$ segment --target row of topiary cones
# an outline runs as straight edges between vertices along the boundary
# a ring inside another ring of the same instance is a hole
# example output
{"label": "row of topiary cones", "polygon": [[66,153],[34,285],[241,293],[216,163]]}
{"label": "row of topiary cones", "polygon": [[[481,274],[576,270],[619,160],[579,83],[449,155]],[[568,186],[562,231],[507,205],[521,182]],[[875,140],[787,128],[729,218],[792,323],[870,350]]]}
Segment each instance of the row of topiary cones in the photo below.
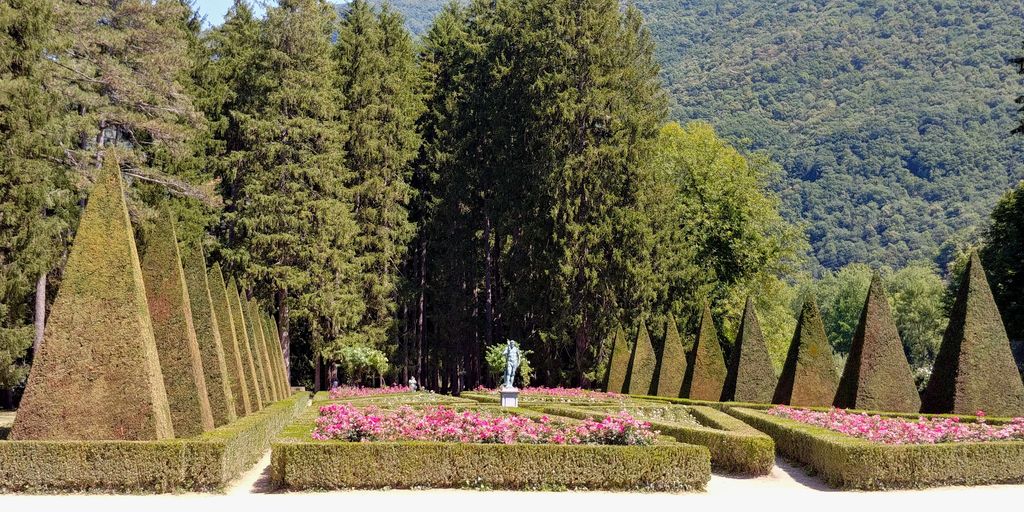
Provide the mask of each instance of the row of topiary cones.
{"label": "row of topiary cones", "polygon": [[606,387],[610,391],[701,400],[786,404],[800,406],[826,406],[879,411],[972,414],[981,411],[993,416],[1024,416],[1024,386],[1011,351],[1009,341],[978,256],[973,253],[962,277],[946,331],[928,385],[919,395],[879,276],[874,274],[842,376],[836,373],[832,351],[814,297],[806,299],[780,376],[775,374],[752,301],[748,298],[730,359],[727,364],[712,321],[710,309],[705,306],[692,347],[683,347],[674,320],[669,318],[660,359],[656,357],[646,326],[642,322],[631,350],[620,328],[615,334]]}
{"label": "row of topiary cones", "polygon": [[41,350],[36,354],[25,392],[10,435],[14,440],[150,440],[194,436],[260,410],[291,393],[275,320],[241,294],[233,278],[226,282],[218,264],[208,270],[201,244],[179,244],[171,211],[162,210],[155,229],[147,237],[146,253],[140,262],[124,196],[120,167],[113,157],[107,157],[90,195],[64,270],[63,279],[46,326]]}

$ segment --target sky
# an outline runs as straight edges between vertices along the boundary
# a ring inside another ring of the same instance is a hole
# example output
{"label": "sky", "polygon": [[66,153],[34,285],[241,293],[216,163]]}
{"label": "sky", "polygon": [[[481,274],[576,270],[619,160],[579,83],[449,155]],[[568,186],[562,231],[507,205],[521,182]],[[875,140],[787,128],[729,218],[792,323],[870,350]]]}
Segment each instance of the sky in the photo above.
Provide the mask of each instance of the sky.
{"label": "sky", "polygon": [[[196,0],[195,4],[198,9],[206,18],[206,22],[208,26],[215,26],[221,24],[224,16],[234,3],[234,0]],[[264,9],[260,2],[249,1],[250,5],[257,16],[262,16]]]}

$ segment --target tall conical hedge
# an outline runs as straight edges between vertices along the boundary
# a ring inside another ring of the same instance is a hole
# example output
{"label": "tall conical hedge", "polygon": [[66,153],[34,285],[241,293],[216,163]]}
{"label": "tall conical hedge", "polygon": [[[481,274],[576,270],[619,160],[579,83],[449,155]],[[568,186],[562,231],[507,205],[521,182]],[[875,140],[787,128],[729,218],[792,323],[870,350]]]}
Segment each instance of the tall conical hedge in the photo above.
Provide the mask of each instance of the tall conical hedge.
{"label": "tall conical hedge", "polygon": [[283,399],[283,391],[281,388],[279,376],[275,362],[277,357],[274,354],[272,344],[266,324],[266,316],[262,310],[254,302],[255,314],[255,320],[259,322],[259,332],[263,345],[263,349],[266,359],[266,368],[269,381],[272,386],[272,393],[276,400]]}
{"label": "tall conical hedge", "polygon": [[243,300],[243,314],[247,323],[246,326],[253,345],[253,353],[258,373],[258,381],[261,385],[262,398],[265,406],[272,402],[276,401],[273,382],[272,382],[268,371],[269,361],[267,357],[261,328],[255,312],[259,310],[254,304],[252,300]]}
{"label": "tall conical hedge", "polygon": [[691,399],[697,400],[718,401],[721,396],[727,372],[724,357],[713,322],[710,307],[706,304],[699,323],[697,336],[689,357],[689,363],[683,385],[684,395]]}
{"label": "tall conical hedge", "polygon": [[651,342],[645,322],[642,321],[638,329],[637,338],[633,349],[628,380],[628,386],[629,394],[636,395],[650,395],[655,367],[657,363],[654,349]]}
{"label": "tall conical hedge", "polygon": [[276,321],[272,315],[271,320],[271,325],[273,337],[281,355],[282,369],[283,381],[289,397],[291,393],[291,387],[287,357],[283,351],[283,347],[279,333],[281,332]]}
{"label": "tall conical hedge", "polygon": [[227,293],[232,316],[235,321],[235,326],[243,362],[245,369],[246,383],[251,405],[254,411],[263,410],[264,402],[260,384],[258,380],[258,373],[254,355],[254,351],[248,325],[243,314],[242,301],[235,281],[232,277],[227,286]]}
{"label": "tall conical hedge", "polygon": [[813,297],[808,297],[804,303],[779,381],[773,397],[773,403],[800,406],[831,406],[834,400],[839,378],[835,369],[832,349],[827,339],[819,310]]}
{"label": "tall conical hedge", "polygon": [[193,323],[190,298],[186,284],[176,237],[173,215],[168,209],[163,208],[147,241],[146,250],[142,262],[142,269],[151,319],[176,437],[191,437],[213,428],[213,419],[203,369],[203,365]]}
{"label": "tall conical hedge", "polygon": [[665,337],[662,351],[657,388],[657,395],[667,397],[681,397],[683,382],[688,368],[686,350],[680,337],[674,317],[670,314],[666,322]]}
{"label": "tall conical hedge", "polygon": [[84,210],[64,269],[62,281],[45,328],[43,347],[35,356],[29,379],[11,433],[12,440],[150,440],[173,438],[174,432],[150,318],[142,272],[125,201],[120,171],[114,158],[108,154]]}
{"label": "tall conical hedge", "polygon": [[608,392],[621,393],[626,393],[629,391],[625,387],[628,374],[631,355],[631,349],[626,341],[625,335],[620,325],[614,331],[612,343],[612,350],[608,368],[605,389]]}
{"label": "tall conical hedge", "polygon": [[740,326],[731,354],[727,377],[723,389],[721,401],[729,401],[763,403],[770,403],[778,381],[759,323],[752,298],[748,296]]}
{"label": "tall conical hedge", "polygon": [[255,410],[250,400],[244,360],[244,345],[239,345],[239,334],[240,328],[236,328],[237,323],[232,312],[227,289],[220,266],[215,262],[209,273],[210,290],[215,310],[228,368],[228,377],[235,403],[235,409],[238,416],[248,415]]}
{"label": "tall conical hedge", "polygon": [[974,253],[967,264],[951,311],[949,323],[936,359],[930,380],[923,395],[922,411],[928,413],[972,414],[980,410],[995,416],[1024,416],[1024,385],[1014,362],[1006,332],[978,256]]}
{"label": "tall conical hedge", "polygon": [[909,363],[905,355],[900,337],[892,316],[880,276],[876,272],[872,278],[860,321],[853,338],[850,351],[834,402],[835,407],[902,412],[919,412],[921,403]]}
{"label": "tall conical hedge", "polygon": [[267,333],[267,337],[272,350],[271,354],[275,361],[275,365],[279,382],[279,387],[284,398],[290,397],[290,387],[287,381],[284,365],[283,353],[278,336],[276,324],[273,321],[272,314],[266,313],[264,315],[265,322],[264,323]]}
{"label": "tall conical hedge", "polygon": [[212,415],[215,426],[223,425],[235,420],[237,416],[234,399],[229,380],[226,359],[219,328],[219,320],[215,315],[208,281],[204,251],[198,242],[182,244],[181,250],[183,267],[191,305],[193,325],[200,351]]}

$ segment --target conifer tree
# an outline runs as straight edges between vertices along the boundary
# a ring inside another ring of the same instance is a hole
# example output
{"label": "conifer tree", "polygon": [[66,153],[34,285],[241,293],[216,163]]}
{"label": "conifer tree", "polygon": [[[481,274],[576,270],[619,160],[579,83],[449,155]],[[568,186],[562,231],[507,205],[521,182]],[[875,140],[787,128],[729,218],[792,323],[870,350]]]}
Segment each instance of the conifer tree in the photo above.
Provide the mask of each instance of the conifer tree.
{"label": "conifer tree", "polygon": [[695,400],[716,401],[720,399],[727,374],[724,358],[715,328],[709,304],[705,304],[704,311],[700,318],[697,335],[689,356],[688,371],[683,383],[684,396]]}
{"label": "conifer tree", "polygon": [[419,137],[414,127],[420,108],[412,43],[401,16],[385,4],[378,15],[366,0],[356,0],[351,3],[340,24],[334,55],[337,65],[337,87],[343,100],[340,115],[347,129],[345,145],[346,165],[351,174],[348,187],[352,196],[354,218],[359,230],[355,241],[361,291],[366,307],[353,341],[382,347],[391,331],[397,304],[399,280],[399,267],[414,229],[407,212],[411,195],[411,161],[418,151]]}
{"label": "conifer tree", "polygon": [[664,343],[659,364],[660,368],[659,373],[657,395],[660,396],[676,398],[682,396],[683,383],[688,370],[687,353],[679,334],[674,317],[670,313],[666,322]]}
{"label": "conifer tree", "polygon": [[636,341],[634,345],[629,367],[628,386],[628,392],[632,395],[650,395],[657,361],[655,353],[645,322],[642,321],[639,326]]}
{"label": "conifer tree", "polygon": [[763,403],[770,403],[778,380],[759,324],[752,296],[747,299],[737,337],[732,349],[727,378],[723,389],[721,401],[729,401]]}
{"label": "conifer tree", "polygon": [[846,365],[839,383],[834,403],[835,407],[902,412],[919,412],[921,403],[920,397],[883,287],[881,276],[876,272],[872,277],[865,303],[858,326],[853,337]]}

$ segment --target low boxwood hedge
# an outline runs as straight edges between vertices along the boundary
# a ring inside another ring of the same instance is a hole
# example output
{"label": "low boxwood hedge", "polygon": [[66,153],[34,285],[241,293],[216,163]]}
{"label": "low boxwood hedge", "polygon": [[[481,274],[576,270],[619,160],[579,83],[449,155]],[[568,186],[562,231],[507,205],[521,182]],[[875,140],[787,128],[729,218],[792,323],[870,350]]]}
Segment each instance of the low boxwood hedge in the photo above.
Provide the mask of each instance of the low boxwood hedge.
{"label": "low boxwood hedge", "polygon": [[906,488],[918,488],[951,485],[976,485],[1024,482],[1024,442],[1013,441],[935,444],[931,445],[887,445],[849,436],[823,428],[769,415],[761,411],[740,407],[732,407],[728,412],[772,437],[781,454],[814,470],[831,486],[844,489],[876,490]]}
{"label": "low boxwood hedge", "polygon": [[276,434],[300,411],[306,407],[309,394],[302,391],[251,415],[196,437],[161,441],[0,441],[0,492],[90,492],[109,491],[129,493],[218,490],[258,460]]}
{"label": "low boxwood hedge", "polygon": [[[768,474],[774,465],[775,450],[772,438],[741,421],[722,412],[708,407],[698,406],[690,406],[685,409],[704,426],[696,426],[668,421],[648,420],[656,430],[681,442],[708,447],[710,451],[712,468],[725,473],[752,475],[761,475]],[[586,418],[599,419],[614,411],[608,408],[583,408],[550,406],[535,408],[550,414],[581,419]]]}
{"label": "low boxwood hedge", "polygon": [[572,489],[639,490],[675,491],[704,489],[710,477],[710,455],[706,447],[675,443],[635,446],[493,444],[418,442],[378,442],[360,443],[333,441],[303,441],[287,438],[273,443],[272,482],[276,487],[290,489],[415,488]]}

